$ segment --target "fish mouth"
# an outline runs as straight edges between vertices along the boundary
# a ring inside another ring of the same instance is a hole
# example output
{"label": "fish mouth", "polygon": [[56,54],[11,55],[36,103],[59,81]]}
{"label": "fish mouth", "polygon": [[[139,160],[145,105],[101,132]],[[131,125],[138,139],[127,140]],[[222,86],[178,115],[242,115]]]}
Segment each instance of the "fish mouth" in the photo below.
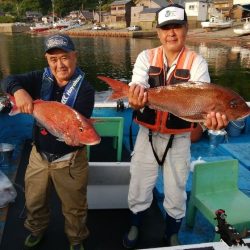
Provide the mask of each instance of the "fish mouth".
{"label": "fish mouth", "polygon": [[101,141],[101,139],[97,141],[95,141],[88,145],[95,145],[100,143]]}
{"label": "fish mouth", "polygon": [[250,117],[250,109],[249,107],[249,111],[248,111],[240,117],[234,120],[239,120],[247,118],[249,115]]}
{"label": "fish mouth", "polygon": [[90,146],[98,144],[101,142],[101,139],[91,142],[83,144],[84,145],[89,145]]}
{"label": "fish mouth", "polygon": [[236,119],[237,120],[235,121],[240,120],[247,118],[250,114],[250,113],[248,113]]}

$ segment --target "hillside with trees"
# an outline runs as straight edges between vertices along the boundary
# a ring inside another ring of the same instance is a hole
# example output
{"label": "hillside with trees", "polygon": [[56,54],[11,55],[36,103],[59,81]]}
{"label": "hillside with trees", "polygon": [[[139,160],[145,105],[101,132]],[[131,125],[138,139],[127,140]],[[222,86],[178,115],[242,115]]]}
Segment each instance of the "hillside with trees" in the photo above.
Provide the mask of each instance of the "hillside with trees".
{"label": "hillside with trees", "polygon": [[100,5],[102,10],[109,10],[109,4],[115,0],[57,0],[0,0],[0,12],[14,17],[16,19],[22,19],[25,15],[25,11],[39,11],[44,15],[48,14],[52,12],[52,4],[54,4],[54,10],[56,14],[60,17],[67,15],[70,11],[75,10],[94,10],[99,9]]}

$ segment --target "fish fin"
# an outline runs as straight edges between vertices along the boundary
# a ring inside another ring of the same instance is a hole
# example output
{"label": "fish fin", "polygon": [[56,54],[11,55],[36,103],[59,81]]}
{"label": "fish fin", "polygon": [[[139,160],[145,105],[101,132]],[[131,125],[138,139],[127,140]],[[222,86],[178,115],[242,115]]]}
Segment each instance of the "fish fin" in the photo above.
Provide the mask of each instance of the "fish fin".
{"label": "fish fin", "polygon": [[203,123],[204,121],[204,119],[200,118],[185,117],[180,116],[179,118],[180,118],[186,121],[196,123]]}
{"label": "fish fin", "polygon": [[57,138],[56,140],[62,142],[63,142],[65,141],[61,138]]}
{"label": "fish fin", "polygon": [[18,114],[21,113],[19,109],[14,108],[9,112],[9,116],[13,116]]}
{"label": "fish fin", "polygon": [[115,92],[111,94],[108,98],[108,100],[115,100],[127,98],[127,95],[124,96],[124,94],[122,97],[121,93],[115,91]]}
{"label": "fish fin", "polygon": [[107,99],[111,100],[115,100],[127,98],[128,94],[129,86],[124,82],[107,77],[103,76],[97,76],[97,78],[103,81],[107,84],[112,88],[113,92],[109,98]]}
{"label": "fish fin", "polygon": [[[175,112],[169,112],[176,116],[186,121],[191,122],[204,122],[205,120],[205,118],[206,114],[198,115],[199,116],[195,115],[191,116],[192,115],[186,116],[182,116],[179,114],[173,113]],[[152,109],[156,109],[162,111],[166,111],[166,108],[156,105],[152,104],[149,104],[151,105],[147,105]]]}
{"label": "fish fin", "polygon": [[7,96],[13,105],[15,105],[15,99],[13,95],[7,94]]}
{"label": "fish fin", "polygon": [[8,97],[10,101],[12,108],[10,112],[9,113],[10,116],[13,116],[17,114],[21,113],[19,109],[16,107],[16,104],[14,96],[13,96],[9,94],[7,94]]}
{"label": "fish fin", "polygon": [[[204,123],[205,121],[206,120],[204,115],[202,113],[201,115],[199,114],[197,115],[192,115],[194,116],[188,115],[190,116],[178,116],[180,118],[184,120],[189,122],[200,123]],[[177,116],[176,114],[173,115],[176,115]]]}
{"label": "fish fin", "polygon": [[164,108],[158,105],[150,104],[148,102],[147,106],[152,109],[155,109],[161,111],[166,111],[166,108]]}
{"label": "fish fin", "polygon": [[95,118],[90,118],[89,120],[92,124],[97,123],[102,123],[106,121],[110,121],[101,117],[96,118],[98,117]]}
{"label": "fish fin", "polygon": [[91,118],[87,120],[92,124],[96,123],[97,121],[98,123],[98,119],[94,118]]}

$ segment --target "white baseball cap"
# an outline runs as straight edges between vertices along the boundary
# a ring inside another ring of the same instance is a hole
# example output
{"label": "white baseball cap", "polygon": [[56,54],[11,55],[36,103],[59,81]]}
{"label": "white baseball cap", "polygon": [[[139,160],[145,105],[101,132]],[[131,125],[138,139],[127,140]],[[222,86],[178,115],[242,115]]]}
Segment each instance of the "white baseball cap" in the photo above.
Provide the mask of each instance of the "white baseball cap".
{"label": "white baseball cap", "polygon": [[178,4],[171,4],[161,9],[157,12],[157,28],[160,28],[167,25],[172,24],[183,24],[187,23],[187,16],[184,7]]}

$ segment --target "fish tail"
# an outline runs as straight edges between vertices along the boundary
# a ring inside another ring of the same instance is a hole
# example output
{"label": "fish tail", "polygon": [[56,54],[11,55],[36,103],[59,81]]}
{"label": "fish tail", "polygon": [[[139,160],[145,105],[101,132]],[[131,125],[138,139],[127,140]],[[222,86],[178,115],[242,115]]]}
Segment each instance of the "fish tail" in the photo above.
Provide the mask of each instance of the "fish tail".
{"label": "fish tail", "polygon": [[102,76],[98,76],[96,77],[103,81],[107,84],[112,88],[113,92],[109,97],[108,99],[111,100],[115,100],[127,98],[128,94],[129,86],[125,83],[121,81],[113,79],[108,77]]}
{"label": "fish tail", "polygon": [[17,108],[14,96],[7,94],[7,96],[10,102],[10,104],[12,108],[10,112],[9,113],[10,116],[13,116],[20,113],[20,110]]}
{"label": "fish tail", "polygon": [[13,96],[6,93],[4,95],[0,97],[0,113],[1,111],[9,114],[10,115],[14,115],[18,113],[20,113],[20,112],[17,108],[16,106],[15,99]]}

